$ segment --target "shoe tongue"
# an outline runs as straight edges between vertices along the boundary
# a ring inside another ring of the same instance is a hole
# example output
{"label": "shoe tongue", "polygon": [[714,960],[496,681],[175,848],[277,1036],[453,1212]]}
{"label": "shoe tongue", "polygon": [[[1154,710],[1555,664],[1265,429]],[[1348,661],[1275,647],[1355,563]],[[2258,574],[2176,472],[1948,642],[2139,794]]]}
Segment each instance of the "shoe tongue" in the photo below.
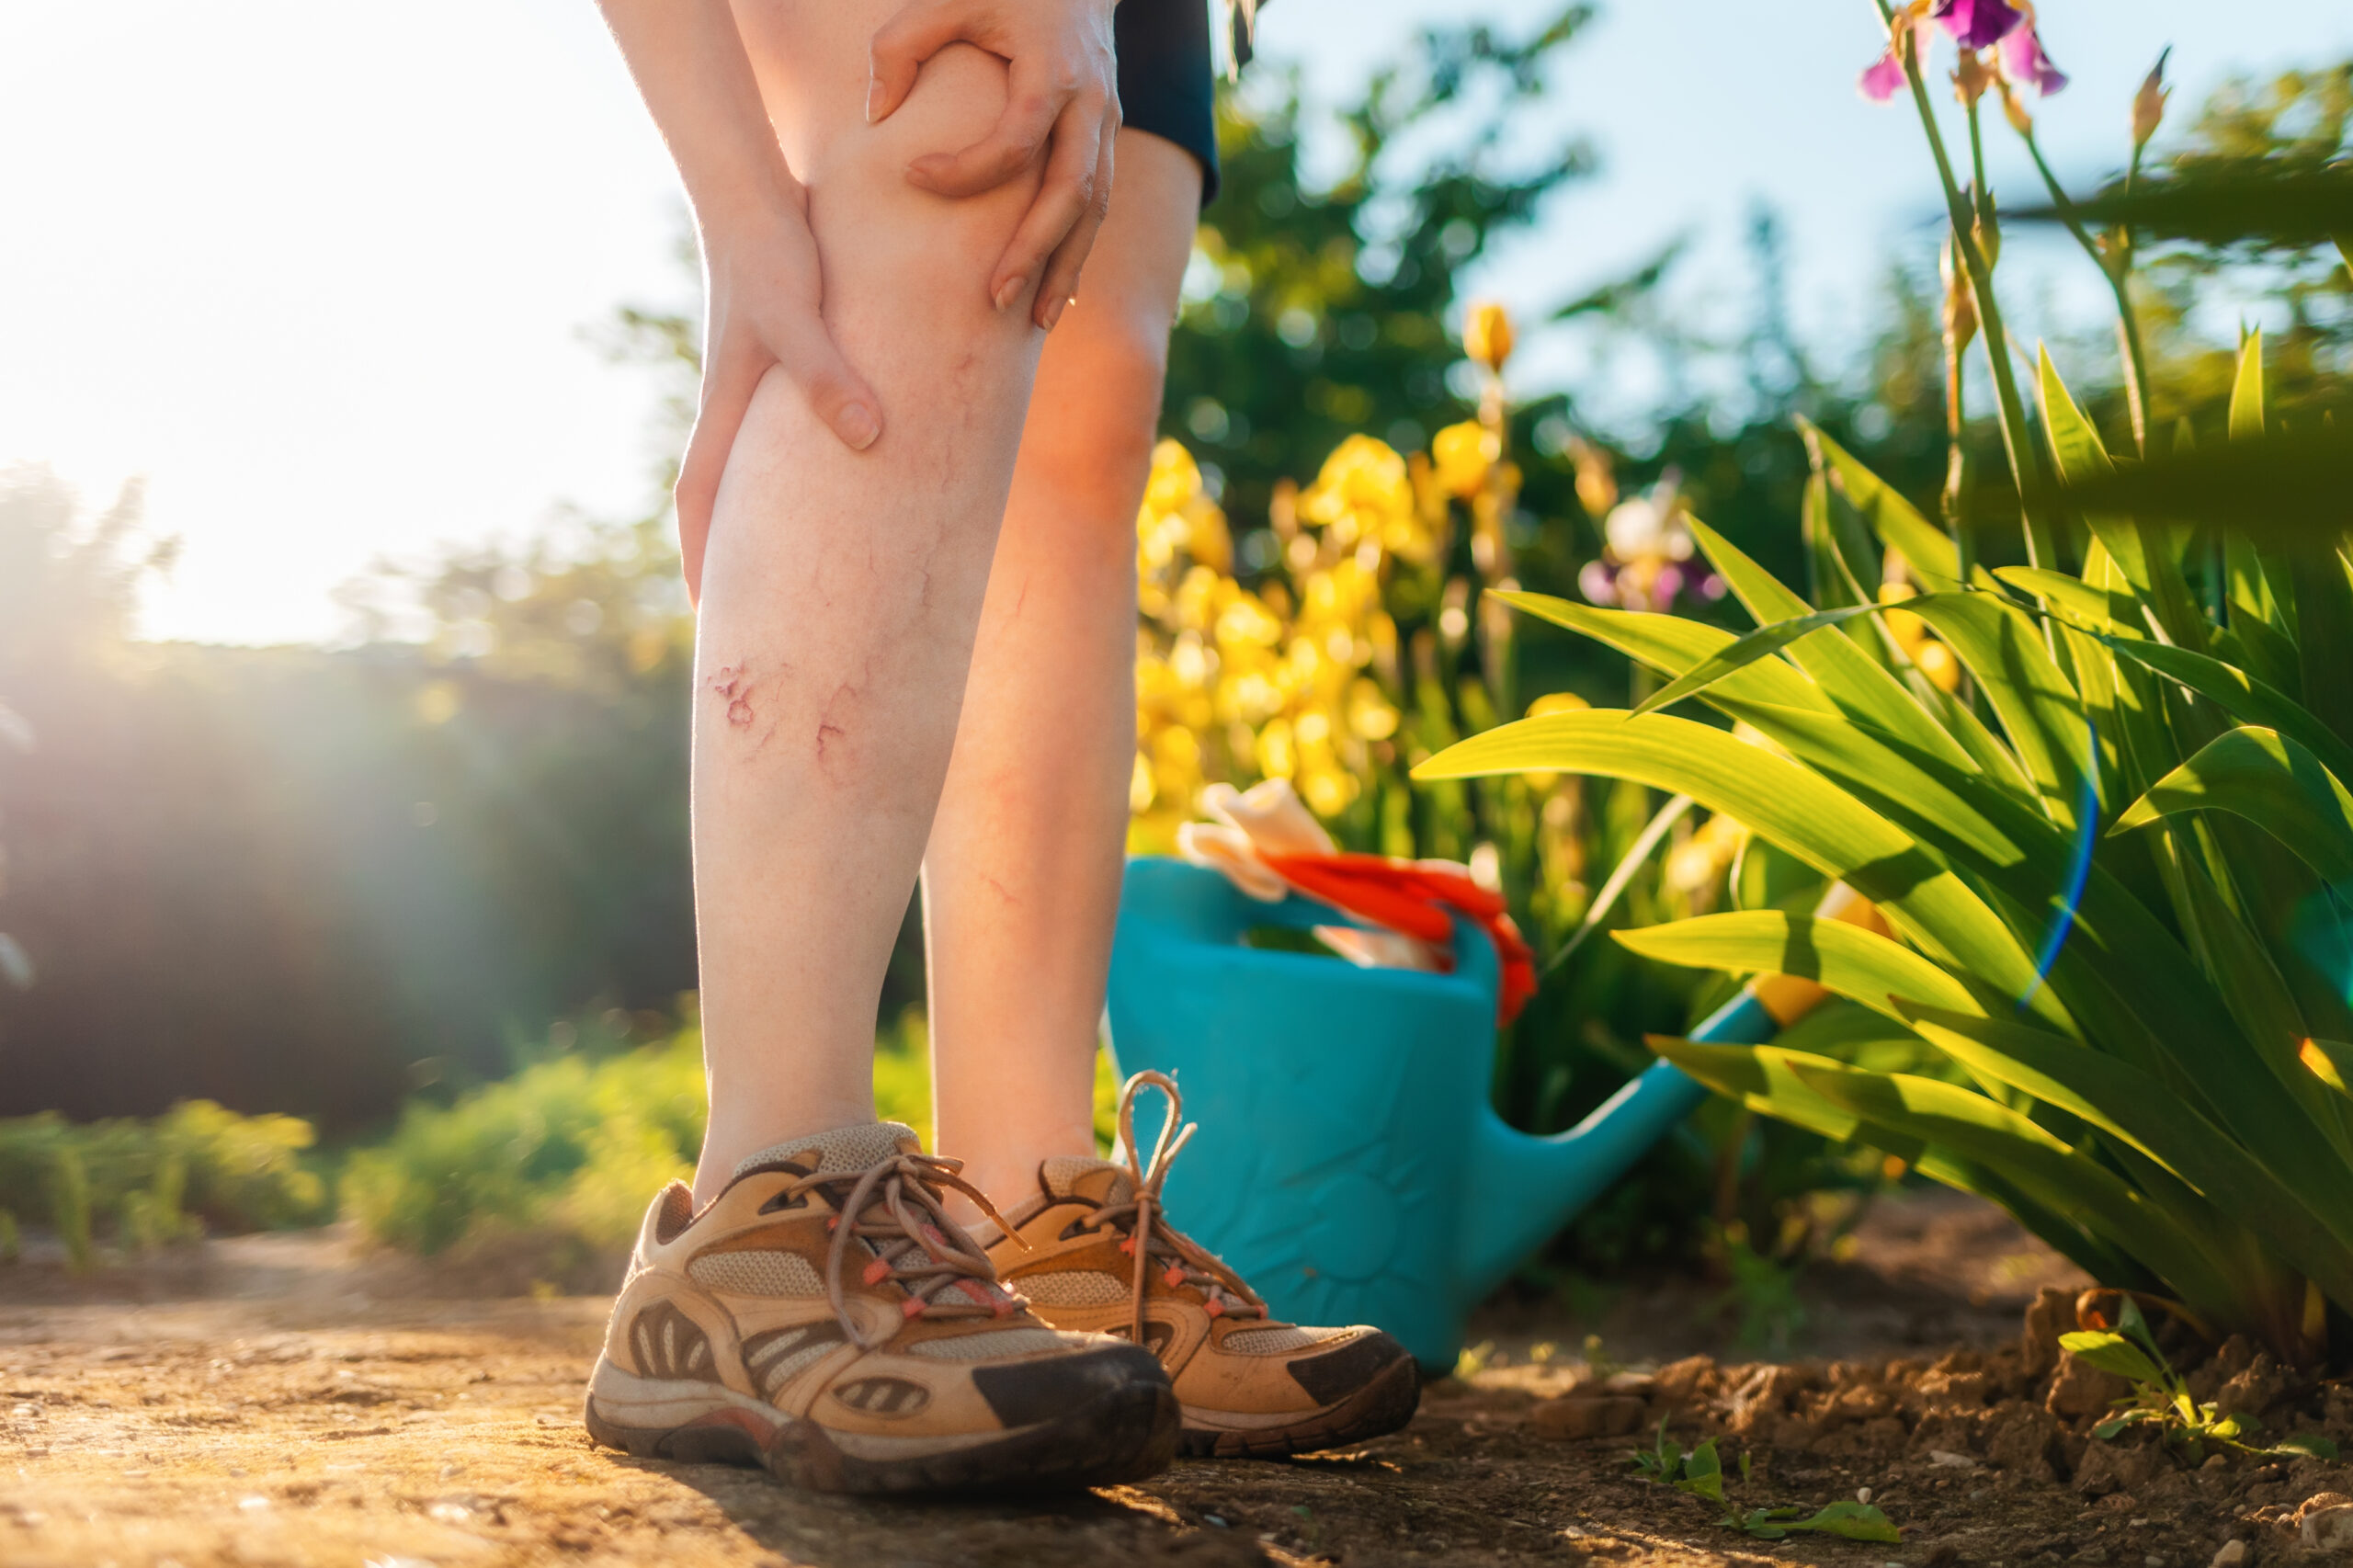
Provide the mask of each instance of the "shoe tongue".
{"label": "shoe tongue", "polygon": [[1040,1172],[1041,1188],[1056,1199],[1081,1199],[1107,1206],[1130,1202],[1134,1195],[1133,1176],[1127,1167],[1115,1162],[1079,1156],[1053,1156],[1042,1162]]}
{"label": "shoe tongue", "polygon": [[738,1181],[757,1172],[781,1169],[790,1165],[808,1171],[813,1162],[813,1174],[832,1175],[858,1173],[896,1154],[920,1153],[920,1140],[912,1128],[897,1122],[855,1124],[771,1146],[746,1158],[735,1167],[730,1181]]}

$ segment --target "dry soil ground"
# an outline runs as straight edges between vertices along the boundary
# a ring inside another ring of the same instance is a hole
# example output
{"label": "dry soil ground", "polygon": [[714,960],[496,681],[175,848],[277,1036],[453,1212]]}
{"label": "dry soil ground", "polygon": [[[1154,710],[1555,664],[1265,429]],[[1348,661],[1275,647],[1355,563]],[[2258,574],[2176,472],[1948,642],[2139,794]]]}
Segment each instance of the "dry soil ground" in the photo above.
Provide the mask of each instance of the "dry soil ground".
{"label": "dry soil ground", "polygon": [[[1048,1500],[884,1505],[790,1494],[759,1472],[639,1461],[590,1447],[575,1415],[605,1304],[593,1297],[451,1299],[449,1279],[352,1256],[335,1235],[241,1239],[73,1283],[33,1263],[0,1270],[0,1562],[153,1568],[305,1563],[413,1568],[510,1563],[813,1565],[1339,1562],[1839,1563],[2020,1568],[2063,1561],[2120,1568],[2208,1568],[2220,1546],[2248,1565],[2298,1553],[2290,1512],[2302,1498],[2353,1481],[2314,1464],[2183,1471],[2154,1450],[2094,1451],[2080,1419],[2048,1414],[2054,1290],[2022,1344],[2022,1309],[2065,1271],[1994,1216],[1936,1201],[1889,1210],[1870,1222],[1862,1263],[1823,1271],[1807,1287],[1813,1350],[1838,1361],[1744,1365],[1688,1356],[1714,1336],[1704,1287],[1655,1287],[1590,1298],[1588,1322],[1528,1305],[1491,1313],[1486,1369],[1435,1386],[1409,1430],[1362,1448],[1286,1463],[1187,1461],[1152,1483]],[[1711,1433],[1756,1460],[1749,1501],[1816,1506],[1864,1487],[1905,1533],[1901,1545],[1752,1540],[1718,1524],[1720,1509],[1636,1477],[1620,1428],[1664,1416],[1688,1443]],[[2245,1365],[2260,1393],[2345,1424],[2353,1398]],[[1544,1340],[1575,1346],[1597,1328],[1614,1359],[1643,1362],[1608,1389],[1579,1358],[1535,1354]]]}

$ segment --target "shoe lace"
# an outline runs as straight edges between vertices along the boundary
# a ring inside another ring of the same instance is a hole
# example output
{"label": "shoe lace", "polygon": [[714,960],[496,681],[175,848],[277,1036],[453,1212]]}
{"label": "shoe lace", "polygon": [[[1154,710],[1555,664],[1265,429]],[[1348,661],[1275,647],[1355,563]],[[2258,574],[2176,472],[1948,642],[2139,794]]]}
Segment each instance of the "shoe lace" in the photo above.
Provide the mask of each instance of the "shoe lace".
{"label": "shoe lace", "polygon": [[920,1153],[896,1153],[851,1177],[840,1174],[802,1176],[782,1194],[792,1200],[815,1188],[835,1201],[826,1267],[827,1298],[847,1337],[863,1349],[876,1348],[891,1336],[870,1339],[848,1309],[843,1273],[852,1240],[863,1240],[873,1255],[859,1277],[866,1286],[894,1282],[907,1293],[901,1309],[905,1319],[1006,1316],[1027,1305],[1025,1299],[1005,1289],[985,1251],[945,1212],[941,1199],[947,1189],[962,1193],[1003,1230],[1011,1230],[984,1193],[961,1176],[961,1161]]}
{"label": "shoe lace", "polygon": [[[1161,1190],[1175,1158],[1198,1130],[1198,1123],[1181,1123],[1181,1096],[1172,1077],[1148,1069],[1128,1080],[1118,1106],[1119,1142],[1133,1180],[1129,1201],[1104,1205],[1080,1223],[1086,1229],[1116,1228],[1128,1232],[1120,1248],[1133,1256],[1131,1333],[1134,1344],[1142,1344],[1145,1302],[1154,1265],[1162,1265],[1161,1278],[1171,1289],[1188,1284],[1204,1292],[1209,1315],[1266,1316],[1267,1308],[1222,1261],[1165,1222]],[[1149,1161],[1142,1159],[1133,1124],[1135,1099],[1145,1087],[1160,1090],[1167,1103],[1166,1116]]]}

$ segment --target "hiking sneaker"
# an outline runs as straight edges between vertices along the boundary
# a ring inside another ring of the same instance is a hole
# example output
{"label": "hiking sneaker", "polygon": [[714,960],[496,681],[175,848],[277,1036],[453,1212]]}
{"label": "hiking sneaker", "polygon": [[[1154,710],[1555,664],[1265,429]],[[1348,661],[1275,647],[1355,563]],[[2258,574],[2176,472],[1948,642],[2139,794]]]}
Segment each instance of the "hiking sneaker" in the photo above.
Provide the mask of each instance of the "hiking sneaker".
{"label": "hiking sneaker", "polygon": [[698,1213],[687,1185],[673,1182],[649,1210],[586,1395],[585,1426],[595,1440],[643,1458],[761,1463],[784,1480],[817,1490],[862,1493],[1090,1485],[1141,1479],[1164,1470],[1175,1453],[1179,1415],[1168,1378],[1150,1353],[1112,1337],[1051,1329],[1000,1284],[985,1252],[940,1209],[949,1188],[988,1202],[957,1175],[958,1162],[923,1155],[912,1129],[889,1123],[857,1125],[774,1147],[743,1162],[721,1196]]}
{"label": "hiking sneaker", "polygon": [[[1038,1193],[1014,1208],[990,1254],[1007,1281],[1042,1319],[1061,1328],[1106,1332],[1145,1345],[1167,1369],[1183,1409],[1181,1452],[1195,1456],[1277,1456],[1332,1448],[1393,1431],[1410,1420],[1418,1402],[1419,1378],[1414,1359],[1393,1337],[1373,1327],[1310,1328],[1272,1321],[1265,1303],[1221,1260],[1167,1224],[1160,1210],[1159,1194],[1170,1163],[1194,1129],[1176,1130],[1181,1107],[1173,1081],[1155,1072],[1130,1078],[1120,1102],[1120,1142],[1130,1164],[1065,1155],[1042,1162]],[[1170,1112],[1150,1163],[1138,1161],[1132,1125],[1133,1099],[1143,1087],[1159,1087],[1168,1097]]]}

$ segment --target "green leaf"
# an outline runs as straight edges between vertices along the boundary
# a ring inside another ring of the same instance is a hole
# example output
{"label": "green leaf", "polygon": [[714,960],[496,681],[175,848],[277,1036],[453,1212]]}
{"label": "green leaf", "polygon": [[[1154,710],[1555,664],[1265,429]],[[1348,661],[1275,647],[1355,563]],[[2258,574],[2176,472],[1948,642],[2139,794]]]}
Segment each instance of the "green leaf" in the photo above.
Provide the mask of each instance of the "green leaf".
{"label": "green leaf", "polygon": [[1812,633],[1880,609],[1873,604],[1814,612],[1767,625],[1741,636],[1661,688],[1632,710],[1635,717],[1644,716],[1695,693]]}
{"label": "green leaf", "polygon": [[1720,1504],[1723,1502],[1722,1479],[1721,1465],[1714,1442],[1711,1439],[1703,1442],[1683,1460],[1683,1476],[1674,1483],[1677,1488]]}
{"label": "green leaf", "polygon": [[2088,731],[2083,718],[2079,695],[2057,666],[2034,624],[2025,614],[1993,593],[1970,591],[1918,597],[1904,604],[1935,629],[1971,670],[2043,803],[2045,813],[2063,826],[2074,826],[2077,779],[2091,773]]}
{"label": "green leaf", "polygon": [[2143,637],[2139,603],[2130,596],[2097,587],[2063,573],[2038,568],[2009,566],[1994,570],[1995,579],[2041,599],[2056,613],[2096,634]]}
{"label": "green leaf", "polygon": [[1901,997],[1964,1013],[1983,1013],[1983,1006],[1967,987],[1938,966],[1883,937],[1853,925],[1768,910],[1701,915],[1665,925],[1613,932],[1614,938],[1631,950],[1663,962],[1744,973],[1781,973],[1812,980],[1888,1017],[1905,1018],[1892,998]]}
{"label": "green leaf", "polygon": [[1868,1122],[1889,1127],[1998,1170],[2042,1205],[2085,1226],[2159,1273],[2183,1301],[2202,1316],[2225,1317],[2235,1293],[2178,1222],[2113,1173],[2016,1111],[1973,1091],[1909,1074],[1873,1074],[1852,1069],[1792,1064],[1792,1072],[1825,1098]]}
{"label": "green leaf", "polygon": [[1796,1052],[1771,1046],[1755,1047],[1705,1043],[1673,1037],[1649,1036],[1645,1042],[1654,1051],[1698,1081],[1762,1114],[1770,1115],[1836,1142],[1845,1142],[1856,1132],[1858,1119],[1818,1095],[1795,1075],[1791,1063],[1802,1061],[1830,1066],[1840,1065],[1832,1059]]}
{"label": "green leaf", "polygon": [[[1956,766],[1974,769],[1974,760],[1882,665],[1844,635],[1831,633],[1800,638],[1790,646],[1789,655],[1839,710]],[[1701,551],[1760,626],[1805,615],[1813,608],[1711,528],[1695,518],[1689,523]]]}
{"label": "green leaf", "polygon": [[2262,335],[2259,328],[2248,333],[2238,354],[2229,409],[2229,429],[2232,439],[2259,439],[2265,432],[2265,404],[2262,363]]}
{"label": "green leaf", "polygon": [[2353,778],[2353,745],[2348,745],[2286,693],[2215,657],[2153,642],[2119,642],[2109,644],[2116,656],[2134,660],[2218,705],[2239,722],[2276,730],[2314,753],[2340,779]]}
{"label": "green leaf", "polygon": [[[2285,567],[2293,599],[2302,700],[2317,721],[2347,742],[2353,742],[2353,564],[2330,542],[2290,551]],[[2353,519],[2342,496],[2335,508],[2339,528]]]}
{"label": "green leaf", "polygon": [[2342,1179],[2325,1190],[2302,1192],[2267,1165],[2265,1156],[2278,1150],[2245,1148],[2148,1073],[2067,1040],[2015,1023],[1957,1012],[1911,1006],[1902,1010],[1924,1038],[1971,1070],[2064,1109],[2175,1173],[2269,1241],[2281,1256],[2338,1300],[2353,1300],[2353,1199]]}
{"label": "green leaf", "polygon": [[2198,608],[2167,540],[2147,526],[2148,518],[2128,505],[2099,504],[2099,486],[2118,484],[2121,476],[2143,472],[2143,465],[2121,471],[2111,461],[2094,427],[2067,390],[2045,349],[2039,352],[2038,382],[2046,429],[2057,463],[2061,483],[2056,496],[2029,496],[2029,508],[2075,507],[2082,511],[2087,527],[2136,592],[2148,603],[2167,637],[2176,643],[2202,650],[2209,625]]}
{"label": "green leaf", "polygon": [[1999,917],[1909,835],[1799,765],[1711,728],[1664,714],[1634,718],[1619,710],[1587,710],[1519,721],[1464,740],[1413,769],[1415,779],[1462,778],[1536,769],[1623,778],[1692,797],[1711,811],[1726,812],[1826,876],[1845,881],[1881,908],[1918,947],[2017,994],[2024,995],[2033,977],[2031,960]]}
{"label": "green leaf", "polygon": [[1806,1531],[1827,1534],[1853,1540],[1892,1543],[1901,1542],[1901,1532],[1878,1507],[1850,1500],[1842,1500],[1831,1503],[1808,1518],[1791,1521],[1786,1528],[1791,1531]]}
{"label": "green leaf", "polygon": [[2327,881],[2353,879],[2353,795],[2309,749],[2270,729],[2244,725],[2210,743],[2189,760],[2160,780],[2114,823],[2111,836],[2186,812],[2220,810],[2244,816],[2269,831]]}
{"label": "green leaf", "polygon": [[[1506,590],[1493,595],[1516,609],[1590,637],[1673,678],[1734,642],[1733,633],[1678,616],[1602,609],[1548,596]],[[1722,693],[1835,714],[1836,708],[1802,673],[1778,661],[1768,661],[1747,667],[1718,684]]]}
{"label": "green leaf", "polygon": [[2124,1377],[2140,1385],[2163,1386],[2166,1380],[2165,1369],[2154,1363],[2143,1350],[2121,1334],[2082,1330],[2059,1335],[2061,1346],[2089,1366]]}
{"label": "green leaf", "polygon": [[2283,1438],[2273,1447],[2272,1452],[2302,1455],[2330,1461],[2336,1460],[2339,1456],[2339,1446],[2327,1437],[2318,1434],[2296,1434]]}
{"label": "green leaf", "polygon": [[1809,445],[1816,450],[1847,498],[1886,547],[1899,551],[1931,588],[1959,587],[1961,574],[1957,550],[1951,539],[1871,471],[1802,416],[1797,422]]}

